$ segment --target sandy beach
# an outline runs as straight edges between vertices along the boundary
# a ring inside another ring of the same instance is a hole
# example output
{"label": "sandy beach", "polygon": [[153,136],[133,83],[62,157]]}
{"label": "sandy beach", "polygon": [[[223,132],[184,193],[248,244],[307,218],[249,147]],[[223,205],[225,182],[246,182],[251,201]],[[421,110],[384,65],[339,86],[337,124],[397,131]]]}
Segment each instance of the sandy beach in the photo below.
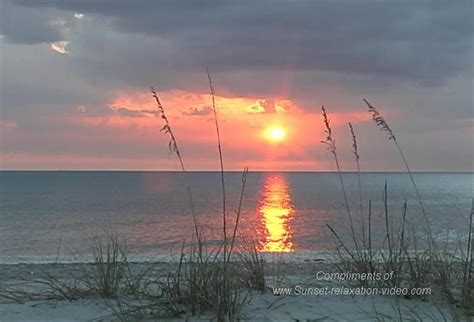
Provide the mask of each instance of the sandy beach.
{"label": "sandy beach", "polygon": [[[324,275],[318,272],[337,272],[333,263],[320,259],[301,262],[290,262],[283,260],[266,265],[267,290],[263,292],[249,291],[247,300],[241,314],[242,320],[249,321],[424,321],[451,321],[457,318],[463,321],[470,321],[468,316],[463,316],[461,311],[437,301],[436,296],[432,295],[425,298],[409,298],[393,295],[369,295],[343,294],[333,295],[317,294],[316,290],[347,289],[349,293],[359,289],[358,283],[317,279]],[[68,263],[70,264],[0,264],[0,321],[120,321],[118,302],[137,302],[131,298],[113,299],[100,298],[95,294],[77,294],[77,298],[67,300],[48,286],[38,282],[52,276],[58,280],[72,283],[87,271],[94,269],[92,264]],[[175,263],[161,262],[159,263],[129,263],[131,270],[137,272],[148,270],[150,278],[164,277],[177,268]],[[211,313],[194,314],[183,312],[175,317],[164,312],[148,317],[162,321],[211,321],[215,318]],[[126,320],[132,321],[147,320],[146,316],[127,315]],[[278,290],[289,288],[293,289],[293,294],[287,295],[274,294]]]}

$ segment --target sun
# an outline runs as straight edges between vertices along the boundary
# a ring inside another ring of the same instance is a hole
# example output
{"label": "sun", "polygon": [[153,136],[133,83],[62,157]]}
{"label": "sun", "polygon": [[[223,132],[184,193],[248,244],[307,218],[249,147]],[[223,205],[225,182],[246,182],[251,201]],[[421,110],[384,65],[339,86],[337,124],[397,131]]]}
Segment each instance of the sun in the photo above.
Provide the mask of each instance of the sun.
{"label": "sun", "polygon": [[271,142],[276,143],[282,142],[286,137],[286,130],[283,128],[279,126],[274,126],[267,128],[265,131],[265,139]]}

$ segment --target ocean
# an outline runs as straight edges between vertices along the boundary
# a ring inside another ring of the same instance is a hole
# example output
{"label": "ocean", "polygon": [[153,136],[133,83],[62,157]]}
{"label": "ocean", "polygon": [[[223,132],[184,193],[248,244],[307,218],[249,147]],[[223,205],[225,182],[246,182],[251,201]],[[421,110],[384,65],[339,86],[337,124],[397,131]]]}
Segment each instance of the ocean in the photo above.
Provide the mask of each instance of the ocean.
{"label": "ocean", "polygon": [[[93,239],[113,233],[126,240],[131,253],[145,256],[164,255],[179,251],[182,241],[192,242],[194,228],[186,186],[190,187],[196,216],[209,241],[217,243],[222,236],[222,192],[219,172],[189,172],[185,175],[179,172],[61,171],[0,171],[0,262],[48,262],[59,256],[79,258],[90,251]],[[247,177],[241,211],[238,236],[255,242],[259,251],[292,253],[325,252],[334,250],[334,239],[326,225],[333,227],[343,239],[350,244],[347,213],[337,172],[250,172]],[[362,217],[357,173],[342,173],[357,235],[362,233],[361,223],[365,222],[367,234],[368,200],[372,202],[371,229],[374,242],[384,243],[385,227],[383,196],[384,185],[387,181],[389,219],[396,228],[401,221],[404,201],[407,205],[406,220],[407,228],[423,240],[425,223],[414,189],[407,173],[361,173]],[[473,194],[473,173],[415,173],[414,177],[424,203],[435,238],[448,243],[462,242],[466,239]],[[225,172],[228,235],[232,232],[240,197],[242,182],[241,172]]]}

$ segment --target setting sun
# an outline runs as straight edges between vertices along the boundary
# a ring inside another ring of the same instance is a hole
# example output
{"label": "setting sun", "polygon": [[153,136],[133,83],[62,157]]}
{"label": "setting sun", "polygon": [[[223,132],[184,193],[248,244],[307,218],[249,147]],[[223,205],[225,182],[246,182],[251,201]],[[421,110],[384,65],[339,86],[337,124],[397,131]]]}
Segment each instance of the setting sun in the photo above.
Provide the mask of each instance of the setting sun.
{"label": "setting sun", "polygon": [[281,127],[276,126],[268,128],[265,132],[265,138],[269,141],[277,143],[282,141],[285,139],[286,135],[286,130]]}

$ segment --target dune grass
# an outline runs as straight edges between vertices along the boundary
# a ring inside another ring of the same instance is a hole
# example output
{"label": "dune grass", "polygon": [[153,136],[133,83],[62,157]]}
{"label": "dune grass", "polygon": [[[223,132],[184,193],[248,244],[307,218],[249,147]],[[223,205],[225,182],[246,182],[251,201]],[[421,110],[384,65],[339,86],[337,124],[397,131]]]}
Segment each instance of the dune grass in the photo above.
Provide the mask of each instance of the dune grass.
{"label": "dune grass", "polygon": [[473,231],[474,209],[474,199],[471,208],[471,212],[469,218],[469,229],[466,250],[464,258],[462,286],[461,297],[461,306],[470,311],[470,313],[474,315],[474,279],[473,264],[474,258]]}
{"label": "dune grass", "polygon": [[[339,269],[363,273],[384,272],[394,272],[394,278],[382,283],[390,286],[415,288],[424,287],[432,287],[439,290],[446,302],[463,307],[470,314],[474,308],[473,297],[473,276],[472,272],[473,254],[472,235],[473,215],[471,210],[467,242],[465,246],[458,249],[452,249],[446,244],[442,249],[433,236],[430,221],[414,177],[399,143],[394,133],[377,108],[364,99],[373,120],[380,130],[388,134],[388,138],[393,141],[402,160],[415,192],[424,220],[428,248],[421,246],[416,232],[408,224],[409,212],[407,201],[403,203],[399,214],[389,213],[388,202],[389,198],[387,181],[385,181],[383,192],[383,214],[385,226],[385,236],[379,247],[374,247],[374,242],[372,234],[372,201],[368,201],[368,221],[365,220],[361,198],[360,165],[356,133],[353,126],[349,123],[358,176],[360,223],[362,227],[356,228],[352,218],[341,169],[339,165],[333,133],[326,108],[322,106],[322,113],[323,123],[325,127],[326,139],[322,141],[328,148],[335,162],[343,197],[347,212],[348,223],[350,228],[349,233],[353,242],[353,246],[347,245],[340,236],[342,232],[338,232],[332,227],[327,224],[329,230],[335,239],[340,260]],[[396,226],[392,222],[395,217],[401,223]],[[361,234],[355,233],[360,230]]]}
{"label": "dune grass", "polygon": [[[222,196],[222,244],[215,249],[208,249],[206,240],[197,219],[192,202],[192,193],[188,184],[187,189],[193,215],[195,231],[189,253],[185,255],[183,247],[181,254],[178,271],[167,279],[164,290],[164,294],[169,295],[169,302],[178,303],[190,308],[192,314],[198,314],[209,311],[214,313],[218,321],[231,320],[237,320],[240,315],[241,309],[249,294],[245,290],[245,286],[254,285],[258,290],[264,288],[264,280],[263,275],[264,261],[259,255],[252,252],[248,254],[237,252],[235,246],[248,172],[247,166],[243,169],[241,191],[237,209],[235,213],[235,221],[229,230],[233,233],[229,236],[228,212],[227,205],[225,175],[222,146],[213,81],[210,72],[206,69],[210,92],[211,104],[213,112],[220,169],[220,176]],[[169,121],[156,91],[152,88],[152,93],[164,123],[162,130],[170,136],[169,150],[177,155],[182,171],[186,172],[181,152]]]}

